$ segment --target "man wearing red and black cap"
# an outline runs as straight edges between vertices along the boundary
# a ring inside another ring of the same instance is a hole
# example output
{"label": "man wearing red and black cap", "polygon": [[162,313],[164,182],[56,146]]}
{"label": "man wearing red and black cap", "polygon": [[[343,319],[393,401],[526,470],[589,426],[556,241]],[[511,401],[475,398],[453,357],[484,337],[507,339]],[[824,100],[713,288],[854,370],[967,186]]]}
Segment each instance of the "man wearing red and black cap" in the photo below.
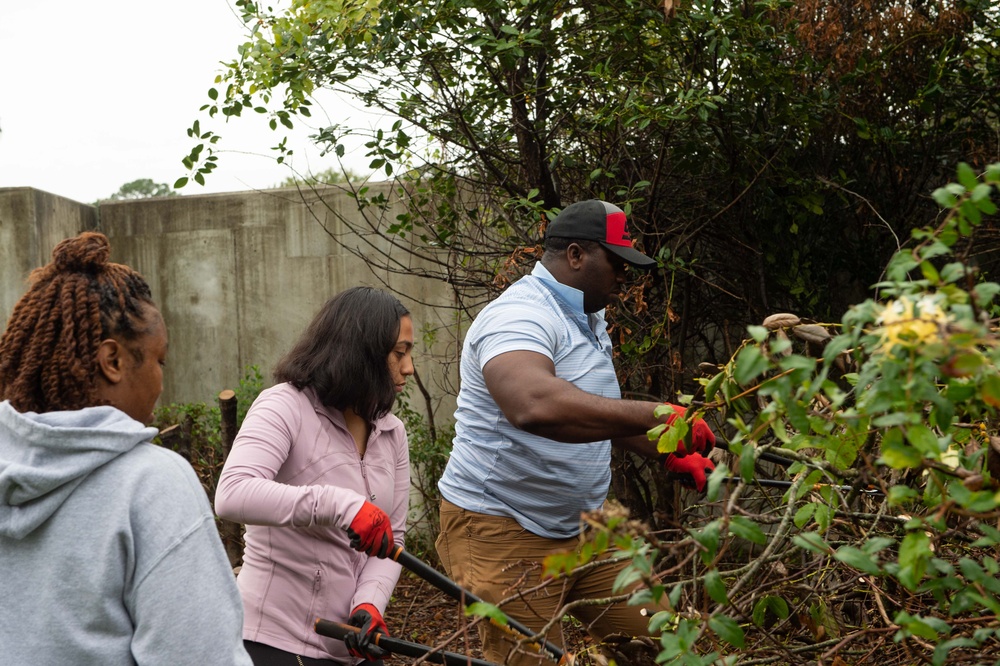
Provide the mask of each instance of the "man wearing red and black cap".
{"label": "man wearing red and black cap", "polygon": [[[547,225],[544,255],[532,270],[482,310],[469,330],[463,348],[455,437],[450,460],[438,486],[443,496],[437,552],[452,579],[492,604],[510,596],[515,588],[532,588],[541,582],[539,563],[549,554],[574,549],[581,531],[580,513],[601,508],[609,489],[611,445],[652,457],[661,457],[645,433],[662,421],[653,415],[659,403],[621,399],[603,310],[620,293],[628,266],[650,270],[657,262],[633,247],[624,210],[606,202],[591,199],[567,206]],[[558,583],[559,589],[521,596],[502,609],[536,631],[569,601],[610,597],[621,565],[600,567]],[[611,634],[646,635],[649,614],[661,609],[623,604],[577,607],[571,612],[599,639]],[[669,470],[690,475],[700,490],[714,465],[704,455],[714,446],[714,437],[705,422],[695,419],[690,449],[664,457]],[[509,654],[513,643],[503,630],[489,623],[480,623],[486,659],[499,663],[538,666],[538,655]],[[562,642],[557,624],[549,639]],[[684,414],[677,406],[667,422]]]}

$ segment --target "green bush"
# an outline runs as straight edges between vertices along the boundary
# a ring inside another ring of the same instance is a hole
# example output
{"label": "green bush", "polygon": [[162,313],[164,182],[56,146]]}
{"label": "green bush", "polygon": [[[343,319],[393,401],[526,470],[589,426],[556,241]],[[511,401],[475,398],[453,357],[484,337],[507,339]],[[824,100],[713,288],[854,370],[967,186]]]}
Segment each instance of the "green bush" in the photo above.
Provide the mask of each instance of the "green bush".
{"label": "green bush", "polygon": [[424,415],[412,408],[409,403],[408,393],[404,393],[398,400],[394,413],[403,421],[408,438],[411,467],[411,493],[406,548],[426,561],[436,562],[438,558],[433,544],[440,530],[438,506],[441,498],[436,484],[442,475],[450,453],[454,434],[454,426],[450,424],[444,427],[437,426]]}
{"label": "green bush", "polygon": [[[154,421],[152,425],[161,431],[155,442],[179,453],[188,460],[196,472],[210,498],[214,497],[217,481],[223,465],[225,453],[222,440],[220,409],[218,405],[209,405],[205,403],[173,403],[156,408],[154,412]],[[252,365],[246,368],[235,390],[237,401],[237,428],[241,425],[248,409],[263,387],[263,378],[258,366]]]}
{"label": "green bush", "polygon": [[[705,505],[687,507],[674,539],[665,540],[621,516],[606,518],[583,556],[617,543],[634,560],[630,579],[645,578],[650,585],[642,598],[666,598],[671,610],[652,617],[651,628],[663,632],[657,662],[669,664],[764,663],[852,663],[864,656],[873,663],[996,663],[1000,640],[1000,439],[997,434],[1000,387],[1000,342],[996,327],[998,285],[979,273],[970,257],[985,218],[997,212],[991,199],[1000,183],[1000,163],[979,174],[962,163],[957,180],[933,193],[943,212],[936,226],[913,231],[912,243],[894,255],[874,298],[851,307],[839,325],[810,323],[788,312],[766,318],[764,326],[750,326],[749,337],[720,372],[703,380],[703,393],[688,397],[691,415],[720,416],[726,421],[736,476],[722,463],[712,475]],[[674,449],[686,426],[672,432],[650,432],[663,451]],[[777,452],[795,462],[786,469],[761,463],[760,454]],[[759,486],[757,480],[775,476],[788,482],[784,492]],[[553,571],[580,563],[550,562]]]}

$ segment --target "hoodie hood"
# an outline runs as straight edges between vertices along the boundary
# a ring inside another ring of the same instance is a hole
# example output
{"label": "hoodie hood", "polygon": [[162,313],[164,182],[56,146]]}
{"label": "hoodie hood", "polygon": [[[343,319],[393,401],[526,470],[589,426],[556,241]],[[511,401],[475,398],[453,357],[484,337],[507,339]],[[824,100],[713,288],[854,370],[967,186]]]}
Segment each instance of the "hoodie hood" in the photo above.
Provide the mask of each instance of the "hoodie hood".
{"label": "hoodie hood", "polygon": [[63,503],[91,472],[140,444],[151,440],[158,432],[156,428],[147,427],[111,406],[90,407],[80,410],[42,413],[19,413],[6,400],[0,404],[0,536],[21,539],[43,524]]}

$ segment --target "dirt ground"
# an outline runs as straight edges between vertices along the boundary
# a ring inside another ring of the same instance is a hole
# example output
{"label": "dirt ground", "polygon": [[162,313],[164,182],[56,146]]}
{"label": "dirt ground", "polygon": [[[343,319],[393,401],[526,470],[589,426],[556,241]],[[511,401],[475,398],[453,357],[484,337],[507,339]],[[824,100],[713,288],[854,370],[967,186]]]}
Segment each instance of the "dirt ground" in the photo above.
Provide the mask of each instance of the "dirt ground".
{"label": "dirt ground", "polygon": [[[469,619],[462,615],[456,602],[423,580],[404,570],[386,612],[386,621],[392,636],[423,645],[438,647],[447,651],[466,655],[479,659],[483,658],[479,637],[475,628],[468,628]],[[566,651],[574,655],[574,666],[607,666],[608,662],[599,655],[594,641],[578,623],[568,619],[563,624]],[[633,650],[640,649],[643,653],[640,658],[619,654],[616,661],[619,666],[651,666],[655,650],[651,654],[642,646],[632,646]],[[416,661],[411,657],[394,656],[386,666],[399,666]]]}

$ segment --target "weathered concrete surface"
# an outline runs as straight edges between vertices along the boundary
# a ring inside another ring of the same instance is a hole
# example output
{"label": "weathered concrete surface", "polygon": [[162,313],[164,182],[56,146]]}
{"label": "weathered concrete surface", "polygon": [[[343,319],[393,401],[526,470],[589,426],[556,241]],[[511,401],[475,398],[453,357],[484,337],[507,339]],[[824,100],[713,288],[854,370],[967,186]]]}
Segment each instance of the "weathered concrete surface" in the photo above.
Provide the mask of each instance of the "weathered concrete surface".
{"label": "weathered concrete surface", "polygon": [[[348,249],[371,255],[389,251],[388,244],[348,233],[340,217],[360,220],[356,202],[336,187],[314,192],[289,189],[161,198],[101,204],[99,225],[95,208],[28,188],[0,189],[0,316],[5,324],[13,305],[23,292],[29,270],[45,263],[57,241],[95,226],[110,237],[113,260],[135,267],[145,276],[168,325],[170,348],[161,402],[214,402],[220,389],[235,387],[249,365],[259,365],[267,383],[276,360],[290,347],[324,301],[345,288],[360,284],[391,288],[413,313],[417,332],[432,326],[437,332],[431,348],[418,339],[414,359],[422,380],[433,395],[433,411],[438,422],[451,421],[455,402],[446,393],[457,386],[458,337],[449,312],[451,293],[445,286],[413,275],[420,267],[398,252],[392,256],[403,263],[403,274],[376,271]],[[410,403],[424,412],[423,399],[413,390]]]}
{"label": "weathered concrete surface", "polygon": [[31,270],[48,262],[53,248],[61,240],[88,229],[93,229],[96,224],[96,211],[93,207],[31,188],[20,187],[16,188],[0,188],[0,325],[5,326],[14,306],[27,287],[27,279]]}

